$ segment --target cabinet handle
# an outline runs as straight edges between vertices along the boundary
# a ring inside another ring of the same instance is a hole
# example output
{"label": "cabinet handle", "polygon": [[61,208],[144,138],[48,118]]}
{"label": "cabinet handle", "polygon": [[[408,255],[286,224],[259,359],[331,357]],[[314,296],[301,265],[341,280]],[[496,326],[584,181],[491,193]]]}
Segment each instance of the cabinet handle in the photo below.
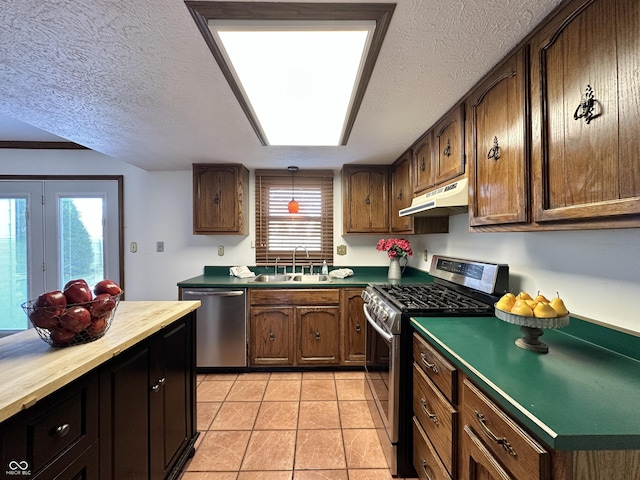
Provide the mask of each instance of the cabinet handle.
{"label": "cabinet handle", "polygon": [[422,459],[421,462],[421,464],[422,468],[427,480],[433,480],[433,478],[431,475],[432,471],[430,467],[427,464],[426,460]]}
{"label": "cabinet handle", "polygon": [[448,138],[447,143],[447,144],[443,151],[443,156],[448,157],[451,155],[451,150],[450,141]]}
{"label": "cabinet handle", "polygon": [[275,341],[275,336],[274,332],[270,330],[269,333],[269,340],[271,341]]}
{"label": "cabinet handle", "polygon": [[487,158],[496,161],[500,158],[500,148],[498,142],[497,136],[494,136],[493,145],[493,147],[489,149],[488,155]]}
{"label": "cabinet handle", "polygon": [[364,202],[367,206],[368,205],[371,203],[370,200],[370,196],[368,193],[367,195]]}
{"label": "cabinet handle", "polygon": [[591,120],[597,117],[599,115],[594,115],[593,113],[596,101],[594,95],[592,87],[588,84],[579,104],[574,113],[574,120],[579,120],[580,118],[584,118],[586,124],[589,124]]}
{"label": "cabinet handle", "polygon": [[482,428],[483,432],[493,441],[502,446],[510,455],[515,456],[517,455],[515,451],[510,444],[506,437],[499,437],[490,430],[486,424],[486,420],[483,414],[478,412],[479,411],[474,410],[475,415]]}
{"label": "cabinet handle", "polygon": [[219,193],[216,193],[213,199],[213,203],[216,204],[218,204],[220,202],[220,198]]}
{"label": "cabinet handle", "polygon": [[403,195],[402,190],[401,188],[397,197],[397,198],[400,202],[403,198]]}
{"label": "cabinet handle", "polygon": [[56,427],[54,430],[55,435],[59,437],[63,437],[67,435],[69,433],[70,429],[70,425],[66,423]]}
{"label": "cabinet handle", "polygon": [[359,321],[357,321],[355,327],[356,332],[360,333],[359,332],[361,331],[361,326]]}
{"label": "cabinet handle", "polygon": [[426,164],[424,156],[421,161],[420,167],[420,171],[424,172],[426,169]]}
{"label": "cabinet handle", "polygon": [[437,420],[437,415],[434,413],[429,412],[427,408],[427,404],[426,400],[422,396],[420,399],[422,411],[431,419],[434,424],[438,425],[439,423],[438,418]]}
{"label": "cabinet handle", "polygon": [[422,361],[425,366],[430,369],[435,373],[439,373],[437,365],[433,363],[429,363],[427,359],[425,354],[422,352],[420,353],[421,359]]}
{"label": "cabinet handle", "polygon": [[315,340],[318,341],[320,340],[321,336],[321,335],[319,331],[320,330],[316,330],[315,335]]}
{"label": "cabinet handle", "polygon": [[158,392],[161,387],[165,384],[166,380],[166,378],[164,377],[160,379],[159,379],[154,386],[151,387],[151,389],[154,393]]}

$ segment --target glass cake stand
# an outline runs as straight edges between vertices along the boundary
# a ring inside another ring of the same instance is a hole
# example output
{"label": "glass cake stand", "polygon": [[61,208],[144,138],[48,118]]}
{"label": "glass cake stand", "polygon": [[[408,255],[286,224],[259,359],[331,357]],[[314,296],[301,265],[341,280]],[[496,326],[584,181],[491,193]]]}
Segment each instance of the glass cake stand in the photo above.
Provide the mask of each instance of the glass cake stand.
{"label": "glass cake stand", "polygon": [[495,313],[496,317],[508,323],[519,325],[524,336],[515,340],[515,344],[521,348],[540,353],[548,353],[549,349],[548,345],[540,341],[539,337],[543,335],[545,329],[555,329],[564,327],[568,325],[570,320],[569,315],[552,318],[542,318],[522,316],[503,311],[496,308]]}

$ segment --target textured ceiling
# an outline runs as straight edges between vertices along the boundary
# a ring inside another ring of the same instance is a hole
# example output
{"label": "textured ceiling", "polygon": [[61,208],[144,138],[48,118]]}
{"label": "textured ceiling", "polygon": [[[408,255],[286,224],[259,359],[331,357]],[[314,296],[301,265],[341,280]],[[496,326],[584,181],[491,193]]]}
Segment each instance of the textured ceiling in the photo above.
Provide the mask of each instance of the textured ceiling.
{"label": "textured ceiling", "polygon": [[343,163],[391,163],[458,100],[556,6],[560,0],[399,0],[347,146],[339,147],[264,147],[259,141],[236,100],[182,0],[3,0],[0,12],[0,140],[68,140],[148,170],[187,169],[193,162],[220,162],[243,163],[250,168],[298,166],[305,167],[339,168]]}

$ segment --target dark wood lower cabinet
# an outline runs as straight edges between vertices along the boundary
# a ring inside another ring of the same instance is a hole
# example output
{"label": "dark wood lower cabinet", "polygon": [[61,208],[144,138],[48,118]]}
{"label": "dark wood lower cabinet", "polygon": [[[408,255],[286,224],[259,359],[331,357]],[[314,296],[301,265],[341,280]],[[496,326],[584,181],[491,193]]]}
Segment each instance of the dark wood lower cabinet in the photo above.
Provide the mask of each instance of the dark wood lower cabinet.
{"label": "dark wood lower cabinet", "polygon": [[182,466],[192,451],[197,434],[195,424],[195,366],[193,324],[190,315],[172,324],[152,337],[122,354],[115,360],[103,368],[101,376],[101,402],[106,406],[101,415],[101,478],[152,479],[170,479],[178,477]]}
{"label": "dark wood lower cabinet", "polygon": [[191,312],[78,379],[39,401],[33,406],[0,423],[0,478],[26,477],[39,480],[93,480],[100,479],[157,480],[178,478],[186,461],[193,453],[193,446],[198,435],[196,428],[195,381],[195,312]]}
{"label": "dark wood lower cabinet", "polygon": [[26,477],[41,480],[50,479],[63,480],[72,479],[97,479],[98,461],[98,447],[99,383],[96,375],[86,375],[72,384],[67,386],[39,401],[35,405],[0,424],[0,478]]}

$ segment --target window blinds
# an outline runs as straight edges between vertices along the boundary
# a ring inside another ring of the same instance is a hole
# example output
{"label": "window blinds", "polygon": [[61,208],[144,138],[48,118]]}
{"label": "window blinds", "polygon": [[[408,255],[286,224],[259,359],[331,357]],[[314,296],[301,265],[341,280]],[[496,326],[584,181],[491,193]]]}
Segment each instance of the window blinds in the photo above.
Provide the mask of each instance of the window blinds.
{"label": "window blinds", "polygon": [[[294,248],[298,246],[305,247],[309,254],[309,258],[301,248],[296,254],[297,265],[307,265],[310,261],[318,268],[324,259],[332,265],[333,253],[333,171],[313,170],[301,170],[295,173],[293,193],[291,172],[279,170],[256,170],[256,265],[273,265],[278,257],[278,265],[291,265]],[[288,204],[292,197],[299,202],[299,213],[293,214],[288,213]]]}

